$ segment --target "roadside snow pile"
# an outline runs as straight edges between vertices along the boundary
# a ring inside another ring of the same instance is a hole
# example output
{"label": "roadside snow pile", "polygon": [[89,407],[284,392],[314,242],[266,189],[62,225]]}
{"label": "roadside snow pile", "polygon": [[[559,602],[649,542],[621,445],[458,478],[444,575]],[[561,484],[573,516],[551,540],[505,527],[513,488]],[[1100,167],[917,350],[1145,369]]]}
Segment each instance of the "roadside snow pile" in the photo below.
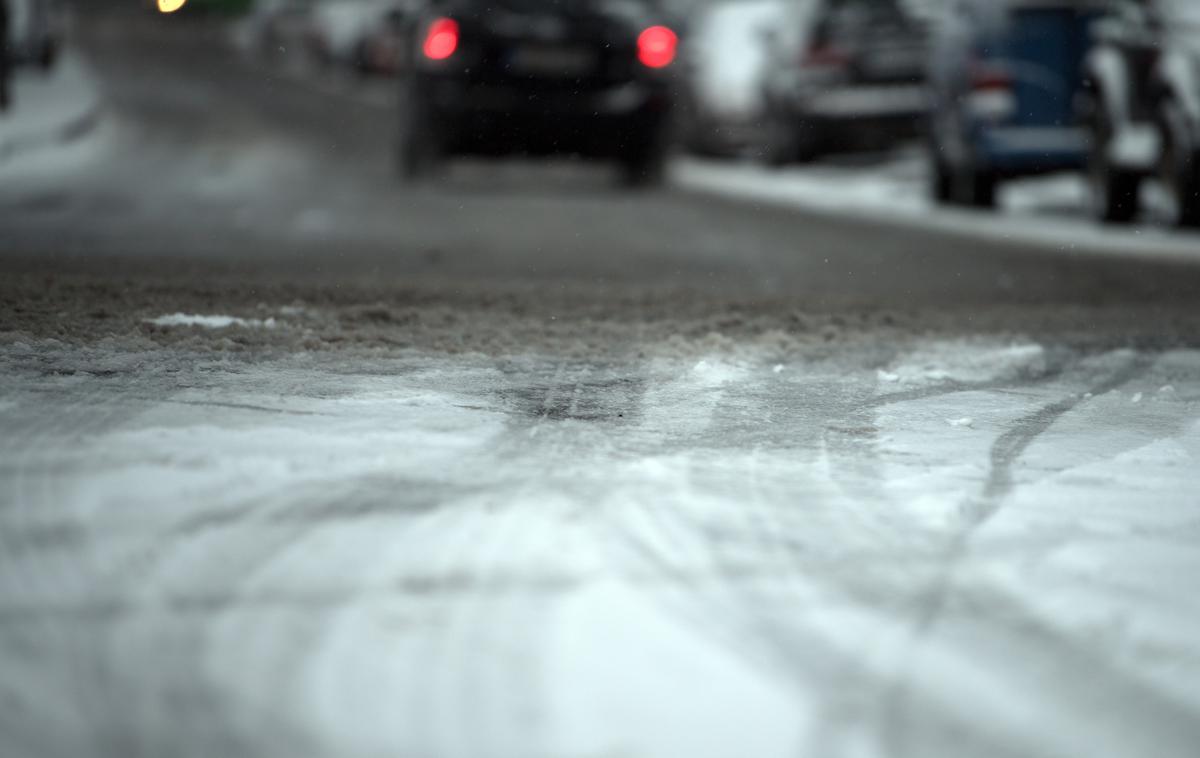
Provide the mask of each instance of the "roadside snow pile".
{"label": "roadside snow pile", "polygon": [[914,385],[951,383],[970,383],[1011,380],[1035,377],[1046,372],[1046,356],[1043,346],[1032,343],[993,343],[961,340],[929,342],[904,355],[887,368],[877,372],[880,383]]}
{"label": "roadside snow pile", "polygon": [[176,313],[159,317],[154,319],[147,319],[147,323],[163,327],[199,327],[211,329],[223,329],[235,326],[249,328],[264,328],[271,329],[276,327],[276,322],[274,318],[260,319],[246,319],[223,315],[207,315]]}
{"label": "roadside snow pile", "polygon": [[[687,157],[672,164],[672,183],[689,191],[839,217],[940,232],[980,240],[1074,252],[1124,257],[1135,251],[1142,257],[1153,255],[1168,259],[1195,261],[1197,245],[1195,233],[1171,231],[1157,224],[1120,230],[1093,224],[1088,213],[1086,185],[1080,175],[1060,174],[1010,182],[1002,189],[999,213],[939,206],[929,198],[926,159],[921,150],[905,149],[871,167],[832,161],[780,169]],[[1161,198],[1156,201],[1152,183],[1146,192],[1147,219],[1161,215]]]}

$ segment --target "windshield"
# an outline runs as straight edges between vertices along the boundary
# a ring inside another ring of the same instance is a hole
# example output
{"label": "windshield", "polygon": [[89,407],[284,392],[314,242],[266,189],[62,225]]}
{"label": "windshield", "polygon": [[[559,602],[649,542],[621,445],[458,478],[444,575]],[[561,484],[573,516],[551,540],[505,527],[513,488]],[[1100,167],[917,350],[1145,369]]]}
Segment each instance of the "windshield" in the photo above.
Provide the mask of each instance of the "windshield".
{"label": "windshield", "polygon": [[[1157,23],[1159,0],[1102,15],[1100,0],[0,0],[0,758],[1196,758],[1200,750],[1200,57],[1184,23]],[[1200,1],[1170,5],[1193,21]]]}

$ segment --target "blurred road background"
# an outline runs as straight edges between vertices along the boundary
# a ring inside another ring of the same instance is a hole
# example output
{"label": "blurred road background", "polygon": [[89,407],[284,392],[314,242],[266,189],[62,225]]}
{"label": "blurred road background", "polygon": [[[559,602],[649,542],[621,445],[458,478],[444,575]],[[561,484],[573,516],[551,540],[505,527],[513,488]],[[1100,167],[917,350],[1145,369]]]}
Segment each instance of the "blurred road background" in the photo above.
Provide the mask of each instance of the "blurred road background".
{"label": "blurred road background", "polygon": [[663,188],[622,189],[611,167],[572,160],[460,160],[419,185],[395,179],[396,82],[257,46],[252,17],[154,14],[132,2],[75,5],[67,44],[51,70],[17,69],[11,109],[0,116],[0,696],[0,752],[6,755],[817,756],[1190,756],[1200,741],[1196,489],[1200,458],[1200,235],[1169,227],[1152,200],[1131,226],[1102,226],[1090,218],[1080,171],[1008,183],[994,211],[927,200],[930,171],[920,142],[835,152],[798,165],[674,154]]}

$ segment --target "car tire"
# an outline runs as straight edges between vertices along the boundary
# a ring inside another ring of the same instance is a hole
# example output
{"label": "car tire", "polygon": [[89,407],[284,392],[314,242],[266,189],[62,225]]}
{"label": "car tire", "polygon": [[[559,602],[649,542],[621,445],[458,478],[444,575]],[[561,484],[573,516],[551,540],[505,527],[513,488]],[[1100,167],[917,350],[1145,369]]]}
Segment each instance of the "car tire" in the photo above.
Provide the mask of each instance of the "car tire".
{"label": "car tire", "polygon": [[1140,210],[1139,192],[1142,178],[1136,173],[1114,166],[1110,156],[1110,151],[1114,130],[1103,113],[1102,106],[1097,106],[1091,129],[1092,145],[1086,165],[1092,214],[1098,221],[1111,224],[1126,224],[1132,222]]}
{"label": "car tire", "polygon": [[5,58],[5,52],[2,46],[0,46],[0,112],[7,111],[11,104],[10,81],[10,71],[9,64]]}
{"label": "car tire", "polygon": [[415,182],[426,178],[433,174],[445,159],[444,150],[428,106],[424,101],[413,84],[407,82],[402,89],[395,161],[397,177],[403,182]]}
{"label": "car tire", "polygon": [[796,163],[810,163],[818,159],[824,151],[824,137],[816,127],[810,124],[805,124],[797,128],[794,138],[793,158]]}
{"label": "car tire", "polygon": [[1171,200],[1172,223],[1177,226],[1189,228],[1200,228],[1200,150],[1189,138],[1187,116],[1176,102],[1169,100],[1161,108],[1159,114],[1159,127],[1163,138],[1159,172],[1163,186]]}
{"label": "car tire", "polygon": [[763,162],[767,165],[776,168],[782,168],[796,161],[798,152],[794,130],[791,124],[777,112],[770,112],[766,117],[766,124],[764,144],[762,155]]}
{"label": "car tire", "polygon": [[665,179],[668,154],[665,140],[656,135],[641,138],[634,147],[621,161],[621,178],[624,186],[637,188],[651,188],[661,186]]}
{"label": "car tire", "polygon": [[52,71],[58,59],[59,48],[55,40],[49,39],[44,41],[40,47],[37,63],[39,68],[44,72]]}
{"label": "car tire", "polygon": [[951,170],[949,178],[950,185],[949,196],[954,203],[972,208],[991,209],[996,207],[999,179],[994,171],[968,164]]}
{"label": "car tire", "polygon": [[931,143],[928,147],[929,157],[929,175],[930,193],[933,200],[940,204],[950,204],[953,200],[953,176],[950,168],[942,156],[940,151],[936,145]]}

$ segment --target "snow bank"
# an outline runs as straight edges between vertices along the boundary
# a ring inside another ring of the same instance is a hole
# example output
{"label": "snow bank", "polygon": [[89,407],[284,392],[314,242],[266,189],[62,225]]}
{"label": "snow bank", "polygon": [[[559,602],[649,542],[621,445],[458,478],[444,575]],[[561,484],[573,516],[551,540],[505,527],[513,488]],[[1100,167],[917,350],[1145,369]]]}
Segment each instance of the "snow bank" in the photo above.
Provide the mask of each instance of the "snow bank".
{"label": "snow bank", "polygon": [[820,164],[779,169],[690,158],[678,160],[672,167],[672,181],[680,187],[693,191],[866,221],[939,231],[971,239],[983,239],[1064,251],[1119,256],[1157,257],[1195,262],[1200,246],[1200,234],[1174,231],[1157,225],[1120,229],[1093,224],[1087,213],[1086,189],[1080,176],[1065,174],[1013,182],[1001,189],[1001,212],[967,210],[936,205],[929,197],[926,169],[920,152],[906,152],[872,167]]}
{"label": "snow bank", "polygon": [[247,319],[224,315],[208,315],[175,313],[146,320],[151,324],[164,327],[198,327],[210,329],[223,329],[232,327],[261,328],[275,328],[276,322],[274,318],[260,319]]}

